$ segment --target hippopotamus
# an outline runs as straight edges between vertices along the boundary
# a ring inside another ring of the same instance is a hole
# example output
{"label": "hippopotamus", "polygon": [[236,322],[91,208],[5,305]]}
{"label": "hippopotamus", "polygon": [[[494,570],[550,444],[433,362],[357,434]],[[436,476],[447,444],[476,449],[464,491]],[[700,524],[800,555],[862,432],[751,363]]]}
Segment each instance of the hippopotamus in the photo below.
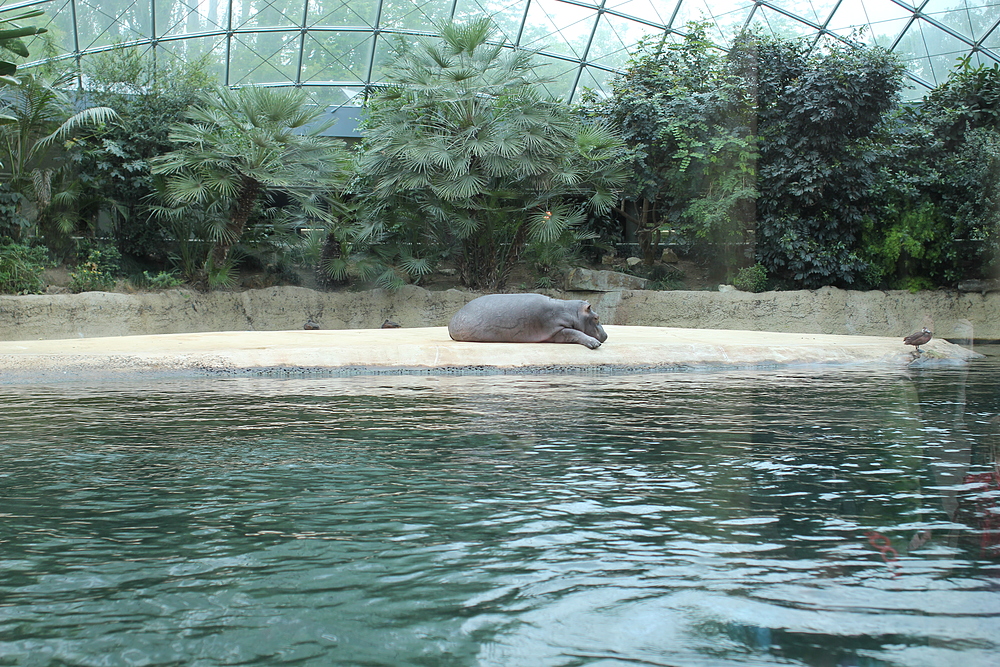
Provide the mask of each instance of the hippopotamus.
{"label": "hippopotamus", "polygon": [[492,294],[475,298],[459,310],[450,321],[448,327],[450,337],[457,341],[486,342],[532,342],[577,343],[596,350],[608,337],[601,325],[597,314],[588,302],[581,300],[559,300],[540,294]]}

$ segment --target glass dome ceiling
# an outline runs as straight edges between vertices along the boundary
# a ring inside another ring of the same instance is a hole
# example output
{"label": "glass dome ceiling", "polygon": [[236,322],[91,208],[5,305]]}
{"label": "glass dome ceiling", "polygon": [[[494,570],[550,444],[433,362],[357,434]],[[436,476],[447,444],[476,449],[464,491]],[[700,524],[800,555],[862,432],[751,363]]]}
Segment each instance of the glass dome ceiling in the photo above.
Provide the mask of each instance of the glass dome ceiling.
{"label": "glass dome ceiling", "polygon": [[740,29],[750,27],[783,37],[831,38],[879,45],[899,53],[907,65],[911,98],[944,81],[960,57],[971,56],[972,65],[1000,63],[1000,0],[23,0],[3,1],[4,7],[41,8],[47,13],[30,23],[47,28],[60,56],[80,61],[121,44],[152,52],[159,58],[193,59],[209,53],[220,81],[227,85],[301,86],[317,103],[334,108],[357,105],[365,87],[379,83],[394,38],[432,34],[437,21],[491,15],[508,43],[535,50],[556,80],[549,92],[570,101],[585,88],[602,90],[611,76],[627,62],[629,51],[642,36],[665,32],[680,37],[689,21],[709,21],[711,38],[724,49]]}

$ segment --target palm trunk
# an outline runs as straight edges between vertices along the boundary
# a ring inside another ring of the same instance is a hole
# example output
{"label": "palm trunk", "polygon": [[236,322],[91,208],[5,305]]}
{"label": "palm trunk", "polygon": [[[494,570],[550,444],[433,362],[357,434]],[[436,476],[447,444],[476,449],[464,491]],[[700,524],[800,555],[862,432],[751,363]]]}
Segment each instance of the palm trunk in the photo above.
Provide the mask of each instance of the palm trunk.
{"label": "palm trunk", "polygon": [[232,246],[239,242],[261,192],[261,184],[256,180],[246,175],[242,175],[240,191],[232,211],[226,234],[216,244],[212,251],[211,260],[214,267],[218,268],[225,265]]}

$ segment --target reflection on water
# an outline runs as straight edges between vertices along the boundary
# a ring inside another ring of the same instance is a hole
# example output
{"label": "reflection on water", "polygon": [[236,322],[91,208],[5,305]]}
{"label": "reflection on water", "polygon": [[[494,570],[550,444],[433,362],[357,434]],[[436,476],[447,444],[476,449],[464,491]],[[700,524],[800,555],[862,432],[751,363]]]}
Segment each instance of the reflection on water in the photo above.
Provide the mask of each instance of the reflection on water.
{"label": "reflection on water", "polygon": [[4,409],[0,416],[0,665],[661,665],[996,665],[1000,639],[1000,542],[996,461],[1000,442],[1000,359],[989,359],[966,367],[667,374],[620,377],[433,377],[164,381],[150,385],[0,387]]}

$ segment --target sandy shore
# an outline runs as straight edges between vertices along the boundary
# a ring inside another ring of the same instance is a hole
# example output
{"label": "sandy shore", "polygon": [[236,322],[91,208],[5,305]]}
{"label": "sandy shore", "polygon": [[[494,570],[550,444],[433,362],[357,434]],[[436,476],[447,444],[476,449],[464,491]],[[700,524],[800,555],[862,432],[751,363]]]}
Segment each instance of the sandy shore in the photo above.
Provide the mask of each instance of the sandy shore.
{"label": "sandy shore", "polygon": [[908,364],[960,363],[979,354],[937,338],[928,344],[921,359],[914,361],[913,348],[902,344],[899,338],[608,325],[609,340],[596,351],[574,344],[472,343],[452,342],[445,327],[386,329],[263,331],[192,333],[56,340],[0,341],[0,383],[29,383],[59,380],[92,380],[144,376],[162,376],[327,374],[338,375],[416,373],[459,374],[582,372],[590,373],[725,368],[765,368],[797,364],[870,364],[904,366]]}

